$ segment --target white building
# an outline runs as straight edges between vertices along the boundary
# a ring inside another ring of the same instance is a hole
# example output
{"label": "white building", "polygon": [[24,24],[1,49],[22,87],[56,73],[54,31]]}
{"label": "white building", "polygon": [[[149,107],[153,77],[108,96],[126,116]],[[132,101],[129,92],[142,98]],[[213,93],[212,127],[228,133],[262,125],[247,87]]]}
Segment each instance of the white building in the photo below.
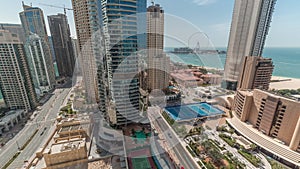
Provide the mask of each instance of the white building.
{"label": "white building", "polygon": [[27,50],[28,59],[30,67],[31,75],[32,75],[35,86],[36,93],[40,96],[42,96],[46,93],[53,89],[55,83],[55,79],[53,69],[53,62],[48,60],[49,56],[45,56],[48,54],[45,52],[50,50],[45,50],[47,47],[44,42],[42,38],[40,38],[37,34],[33,34],[29,36],[29,37],[26,44]]}

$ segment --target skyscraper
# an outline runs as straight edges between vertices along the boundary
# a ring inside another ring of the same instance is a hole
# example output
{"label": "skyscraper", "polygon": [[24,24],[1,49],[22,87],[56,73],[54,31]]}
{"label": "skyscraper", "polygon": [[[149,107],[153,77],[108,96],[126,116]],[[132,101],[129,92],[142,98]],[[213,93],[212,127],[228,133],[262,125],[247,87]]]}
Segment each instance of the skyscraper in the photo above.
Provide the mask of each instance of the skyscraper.
{"label": "skyscraper", "polygon": [[238,89],[245,90],[253,89],[257,89],[268,90],[271,79],[272,74],[274,67],[272,60],[272,59],[260,57],[258,56],[245,56],[242,62],[242,68],[239,79],[238,85]]}
{"label": "skyscraper", "polygon": [[16,24],[4,23],[0,23],[0,29],[5,30],[7,30],[11,32],[12,33],[17,34],[21,42],[23,42],[23,44],[26,42],[25,35],[24,31],[21,24]]}
{"label": "skyscraper", "polygon": [[137,34],[138,50],[145,50],[147,47],[147,0],[138,0],[137,3]]}
{"label": "skyscraper", "polygon": [[30,71],[33,78],[34,84],[38,95],[43,95],[43,93],[49,92],[55,85],[55,75],[51,52],[47,33],[44,19],[43,12],[40,8],[36,7],[28,6],[23,4],[24,11],[20,12],[19,14],[25,34],[26,42],[25,46],[27,54],[27,58],[30,66]]}
{"label": "skyscraper", "polygon": [[36,91],[39,96],[42,96],[53,88],[54,82],[53,84],[54,77],[52,76],[54,76],[53,72],[49,69],[49,64],[53,65],[52,61],[49,61],[49,56],[52,56],[49,54],[50,50],[47,50],[48,46],[44,43],[42,38],[36,34],[31,34],[33,35],[28,36],[26,44],[27,52],[28,56],[28,59],[31,71],[31,74],[33,78],[33,81],[35,85]]}
{"label": "skyscraper", "polygon": [[78,56],[82,72],[83,78],[84,86],[86,90],[87,101],[90,103],[95,103],[98,99],[98,86],[97,69],[98,71],[96,60],[97,55],[100,49],[96,48],[98,38],[94,38],[98,32],[100,28],[101,21],[99,9],[101,13],[100,0],[72,0],[72,4],[74,12],[74,17],[78,42],[79,51]]}
{"label": "skyscraper", "polygon": [[117,1],[107,0],[103,0],[102,3],[103,31],[105,39],[106,55],[106,59],[108,63],[108,73],[111,103],[110,110],[108,113],[109,122],[113,125],[125,125],[132,122],[136,122],[140,119],[139,112],[139,86],[138,67],[138,58],[136,52],[138,48],[137,41],[137,0],[121,0]]}
{"label": "skyscraper", "polygon": [[167,87],[169,83],[170,59],[163,51],[164,45],[164,12],[161,7],[157,4],[156,5],[152,5],[148,7],[147,12],[147,45],[148,63],[147,61],[148,67],[147,71],[148,73],[148,89],[163,89]]}
{"label": "skyscraper", "polygon": [[51,36],[48,36],[48,39],[49,43],[52,56],[52,61],[55,62],[56,62],[55,53],[54,48],[53,41]]}
{"label": "skyscraper", "polygon": [[239,74],[241,67],[242,58],[246,56],[261,56],[263,51],[264,46],[266,37],[270,26],[272,14],[276,0],[235,0],[235,2],[232,20],[226,60],[223,87],[232,90],[236,90]]}
{"label": "skyscraper", "polygon": [[19,39],[17,35],[10,32],[6,30],[0,30],[0,86],[6,106],[11,109],[21,109],[30,110],[34,109],[37,105],[37,101],[36,96],[30,74],[26,58],[24,47],[22,43]]}
{"label": "skyscraper", "polygon": [[48,16],[49,25],[52,37],[54,50],[55,51],[56,61],[58,67],[59,75],[62,77],[72,77],[74,69],[75,60],[74,56],[72,43],[70,35],[70,31],[67,19],[67,16],[63,14],[56,14],[58,15],[54,15]]}

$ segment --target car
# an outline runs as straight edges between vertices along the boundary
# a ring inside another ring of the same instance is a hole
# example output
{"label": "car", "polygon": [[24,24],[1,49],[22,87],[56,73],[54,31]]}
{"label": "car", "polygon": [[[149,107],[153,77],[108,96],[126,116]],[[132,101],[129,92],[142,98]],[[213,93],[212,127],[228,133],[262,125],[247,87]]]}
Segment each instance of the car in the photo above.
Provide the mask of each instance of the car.
{"label": "car", "polygon": [[40,134],[41,137],[44,133],[44,132],[43,130]]}

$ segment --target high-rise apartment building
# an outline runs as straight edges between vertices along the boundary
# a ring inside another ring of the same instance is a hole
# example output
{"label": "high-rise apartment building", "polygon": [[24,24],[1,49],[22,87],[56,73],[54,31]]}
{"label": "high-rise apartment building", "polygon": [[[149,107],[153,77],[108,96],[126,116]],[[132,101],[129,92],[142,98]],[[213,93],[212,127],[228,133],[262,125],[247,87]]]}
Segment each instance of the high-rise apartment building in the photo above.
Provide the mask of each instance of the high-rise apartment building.
{"label": "high-rise apartment building", "polygon": [[145,50],[147,47],[147,0],[138,0],[137,3],[137,34],[138,50]]}
{"label": "high-rise apartment building", "polygon": [[55,51],[56,61],[60,77],[72,77],[73,74],[75,61],[73,48],[71,39],[70,35],[70,31],[67,19],[67,16],[63,14],[56,14],[58,15],[54,15],[48,16],[48,20],[52,38],[54,50]]}
{"label": "high-rise apartment building", "polygon": [[235,0],[235,2],[232,20],[226,60],[224,76],[223,87],[232,90],[236,90],[239,74],[241,68],[242,58],[245,56],[261,56],[263,51],[264,46],[266,37],[270,26],[272,14],[273,12],[276,0]]}
{"label": "high-rise apartment building", "polygon": [[27,56],[31,71],[31,74],[33,78],[33,81],[35,85],[35,89],[38,95],[41,96],[53,89],[53,83],[54,75],[52,71],[49,67],[49,62],[52,66],[52,62],[50,61],[49,60],[49,56],[52,56],[48,53],[51,51],[45,49],[49,47],[44,43],[43,44],[43,39],[36,34],[31,34],[33,35],[28,36],[26,44],[27,53],[31,56]]}
{"label": "high-rise apartment building", "polygon": [[55,75],[52,57],[45,24],[43,12],[40,8],[36,7],[28,6],[23,4],[23,11],[19,13],[19,14],[25,34],[26,40],[25,48],[26,48],[28,63],[29,61],[31,75],[32,75],[37,94],[41,96],[45,93],[49,92],[55,85]]}
{"label": "high-rise apartment building", "polygon": [[257,56],[245,56],[242,62],[242,69],[239,77],[238,86],[237,88],[240,89],[244,90],[249,89],[257,89],[268,90],[272,75],[272,74],[274,67],[272,60],[273,59],[267,58],[265,58]]}
{"label": "high-rise apartment building", "polygon": [[137,39],[137,6],[138,0],[121,0],[117,1],[107,0],[103,0],[102,3],[103,31],[105,39],[106,55],[106,59],[108,63],[108,72],[110,96],[110,109],[108,112],[108,116],[109,122],[113,125],[125,125],[132,122],[136,122],[140,119],[139,110],[139,88],[138,65],[138,58],[136,52],[138,50]]}
{"label": "high-rise apartment building", "polygon": [[78,44],[78,39],[72,37],[71,39],[72,45],[75,61],[75,63],[78,58],[78,51],[79,53]]}
{"label": "high-rise apartment building", "polygon": [[17,34],[20,40],[24,45],[26,41],[25,37],[25,34],[21,24],[16,24],[4,23],[0,23],[0,29],[5,30],[7,30],[12,33]]}
{"label": "high-rise apartment building", "polygon": [[11,109],[21,109],[30,110],[34,109],[37,105],[36,93],[35,93],[28,66],[25,52],[24,47],[22,43],[19,39],[17,35],[10,32],[6,30],[0,30],[0,86],[6,106]]}
{"label": "high-rise apartment building", "polygon": [[163,52],[164,44],[164,12],[162,8],[157,4],[156,5],[152,5],[148,7],[147,12],[147,45],[148,63],[147,61],[148,67],[147,71],[148,77],[147,76],[148,81],[148,85],[147,88],[151,90],[154,89],[163,89],[167,87],[168,87],[169,83],[170,75],[169,77],[170,65],[170,58],[166,56],[167,55]]}
{"label": "high-rise apartment building", "polygon": [[287,98],[275,95],[258,89],[254,89],[253,91],[243,90],[239,90],[236,95],[234,101],[234,111],[237,116],[241,121],[250,123],[256,128],[263,133],[271,137],[276,138],[284,142],[292,150],[300,152],[300,111],[299,113],[300,106],[300,102]]}
{"label": "high-rise apartment building", "polygon": [[100,38],[96,35],[99,35],[101,20],[100,16],[101,16],[101,0],[72,0],[72,4],[74,12],[74,17],[78,42],[78,46],[79,50],[78,57],[79,63],[81,67],[83,78],[84,85],[86,92],[86,98],[89,103],[95,103],[100,100],[98,100],[98,85],[97,70],[98,70],[97,66],[97,62],[96,58],[98,58],[100,54],[99,54],[101,49],[98,48]]}

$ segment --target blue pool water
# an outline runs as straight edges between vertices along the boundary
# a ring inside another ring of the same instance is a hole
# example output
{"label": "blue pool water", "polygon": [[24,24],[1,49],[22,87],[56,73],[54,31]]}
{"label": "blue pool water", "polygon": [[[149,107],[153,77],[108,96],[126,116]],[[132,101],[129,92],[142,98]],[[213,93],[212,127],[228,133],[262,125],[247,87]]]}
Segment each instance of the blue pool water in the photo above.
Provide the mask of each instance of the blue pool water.
{"label": "blue pool water", "polygon": [[180,120],[185,120],[202,117],[207,117],[216,115],[220,114],[224,114],[224,112],[213,106],[207,103],[203,102],[201,103],[197,103],[185,105],[181,105],[168,107],[165,108],[166,111],[173,119],[177,121]]}

